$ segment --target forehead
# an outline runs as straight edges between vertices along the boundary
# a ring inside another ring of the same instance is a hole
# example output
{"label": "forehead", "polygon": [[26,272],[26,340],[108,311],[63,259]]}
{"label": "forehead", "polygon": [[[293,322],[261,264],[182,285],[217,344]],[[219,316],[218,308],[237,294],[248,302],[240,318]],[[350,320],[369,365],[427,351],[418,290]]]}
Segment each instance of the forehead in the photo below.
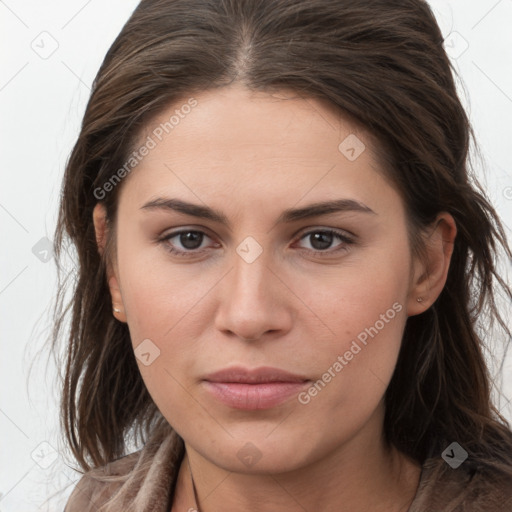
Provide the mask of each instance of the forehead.
{"label": "forehead", "polygon": [[303,198],[309,202],[339,198],[341,194],[366,202],[373,196],[383,195],[383,187],[388,186],[374,155],[375,139],[324,101],[303,96],[288,90],[273,92],[251,91],[239,85],[201,92],[176,102],[153,118],[139,138],[139,145],[151,140],[151,148],[129,176],[131,197],[147,198],[156,194],[181,192],[192,199],[234,196],[261,205],[283,201],[297,203]]}
{"label": "forehead", "polygon": [[[203,150],[222,152],[226,147],[233,150],[235,146],[247,146],[258,147],[264,150],[277,145],[291,144],[298,156],[309,156],[324,151],[328,144],[334,143],[334,151],[338,150],[336,142],[342,140],[351,133],[355,133],[367,139],[370,137],[354,119],[348,119],[347,114],[343,115],[325,100],[307,97],[296,92],[286,89],[273,92],[253,91],[236,84],[231,86],[205,91],[190,97],[183,97],[153,118],[146,128],[144,136],[154,134],[160,143],[162,138],[171,143],[171,139],[186,139],[196,136]],[[319,137],[326,141],[319,147]],[[193,100],[194,106],[189,107]]]}

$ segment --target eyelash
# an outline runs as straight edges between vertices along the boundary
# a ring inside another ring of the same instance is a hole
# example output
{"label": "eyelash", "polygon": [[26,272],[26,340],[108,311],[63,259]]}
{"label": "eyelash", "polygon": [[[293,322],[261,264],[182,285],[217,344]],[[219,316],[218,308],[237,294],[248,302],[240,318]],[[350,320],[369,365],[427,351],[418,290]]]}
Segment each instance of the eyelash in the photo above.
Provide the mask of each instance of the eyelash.
{"label": "eyelash", "polygon": [[[343,242],[339,248],[332,250],[301,249],[302,250],[312,253],[316,256],[330,256],[341,252],[345,252],[349,250],[349,246],[355,243],[355,240],[348,236],[343,232],[330,228],[318,229],[307,231],[300,236],[299,241],[313,234],[318,233],[332,235],[339,238]],[[184,233],[198,233],[210,238],[206,233],[200,230],[189,229],[182,230],[170,233],[159,239],[158,241],[166,246],[165,249],[172,255],[180,257],[192,257],[201,254],[205,249],[181,251],[183,250],[177,250],[169,245],[169,240]]]}

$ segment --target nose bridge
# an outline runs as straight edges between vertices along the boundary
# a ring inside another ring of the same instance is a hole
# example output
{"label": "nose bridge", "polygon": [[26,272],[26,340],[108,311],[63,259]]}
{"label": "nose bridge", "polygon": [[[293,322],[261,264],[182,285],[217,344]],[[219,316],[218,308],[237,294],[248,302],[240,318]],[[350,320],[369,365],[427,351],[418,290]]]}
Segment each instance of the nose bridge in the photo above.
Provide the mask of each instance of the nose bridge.
{"label": "nose bridge", "polygon": [[253,237],[243,240],[236,249],[233,259],[232,269],[226,276],[225,289],[221,299],[216,320],[217,328],[224,331],[230,331],[246,339],[256,339],[262,336],[265,332],[290,328],[289,320],[277,280],[271,268],[273,267],[270,256],[270,250],[264,249]]}
{"label": "nose bridge", "polygon": [[236,255],[234,258],[234,266],[231,278],[233,281],[232,285],[233,293],[240,299],[258,300],[263,299],[265,289],[269,289],[268,283],[271,273],[268,267],[270,263],[267,255],[268,251],[261,250],[259,254],[256,248],[249,242],[243,242],[238,246]]}
{"label": "nose bridge", "polygon": [[273,265],[271,255],[271,236],[266,235],[258,230],[258,234],[245,236],[234,248],[235,252],[232,258],[233,269],[231,273],[233,292],[242,297],[250,298],[252,297],[257,298],[264,290],[264,288],[269,286],[268,280],[272,274],[268,267]]}

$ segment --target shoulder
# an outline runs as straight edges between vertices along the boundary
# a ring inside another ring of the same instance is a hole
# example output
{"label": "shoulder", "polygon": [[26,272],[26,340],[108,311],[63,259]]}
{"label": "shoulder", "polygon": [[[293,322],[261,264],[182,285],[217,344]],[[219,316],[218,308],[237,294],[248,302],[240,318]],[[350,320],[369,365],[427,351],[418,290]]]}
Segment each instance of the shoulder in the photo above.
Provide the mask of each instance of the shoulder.
{"label": "shoulder", "polygon": [[451,468],[441,457],[429,458],[423,465],[421,478],[417,493],[409,512],[424,512],[428,510],[442,510],[446,512],[512,512],[512,469],[507,473],[483,466],[472,465],[470,461],[465,462],[456,469]]}
{"label": "shoulder", "polygon": [[92,469],[86,472],[77,483],[67,502],[64,512],[83,512],[96,511],[102,506],[107,503],[110,498],[116,494],[134,468],[141,452],[139,451],[121,458],[101,467]]}
{"label": "shoulder", "polygon": [[64,512],[103,512],[123,510],[151,510],[156,512],[166,510],[167,505],[172,496],[177,475],[184,452],[182,439],[174,431],[162,441],[148,443],[140,450],[109,463],[104,466],[92,469],[85,473],[79,481],[69,498]]}

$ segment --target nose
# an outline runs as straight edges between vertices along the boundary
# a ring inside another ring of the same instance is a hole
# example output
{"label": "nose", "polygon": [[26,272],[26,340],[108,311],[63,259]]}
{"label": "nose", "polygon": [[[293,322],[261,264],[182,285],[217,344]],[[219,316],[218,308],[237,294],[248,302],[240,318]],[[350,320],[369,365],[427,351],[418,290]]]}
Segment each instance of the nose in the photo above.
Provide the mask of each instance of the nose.
{"label": "nose", "polygon": [[271,335],[275,337],[282,336],[291,329],[293,317],[293,295],[270,264],[264,252],[254,261],[249,263],[236,254],[234,258],[234,265],[222,281],[219,303],[215,319],[215,328],[231,337],[235,336],[245,341],[256,341],[266,338]]}

